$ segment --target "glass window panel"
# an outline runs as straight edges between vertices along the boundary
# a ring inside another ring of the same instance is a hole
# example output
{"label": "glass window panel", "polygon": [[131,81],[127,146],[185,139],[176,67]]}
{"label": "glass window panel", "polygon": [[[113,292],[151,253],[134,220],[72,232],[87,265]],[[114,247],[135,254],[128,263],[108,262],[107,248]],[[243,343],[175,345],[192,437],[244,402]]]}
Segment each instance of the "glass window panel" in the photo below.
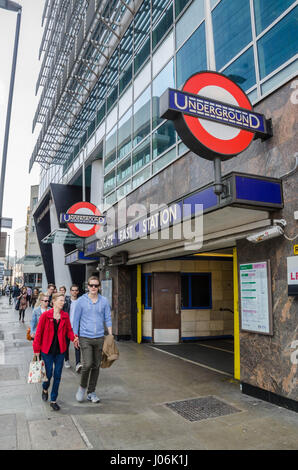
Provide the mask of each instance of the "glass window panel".
{"label": "glass window panel", "polygon": [[131,160],[130,155],[124,162],[119,165],[118,164],[117,173],[117,185],[119,185],[120,184],[131,176]]}
{"label": "glass window panel", "polygon": [[117,136],[116,127],[107,135],[106,140],[106,148],[105,167],[105,171],[108,171],[109,168],[111,168],[116,160],[116,154]]}
{"label": "glass window panel", "polygon": [[153,138],[152,142],[153,148],[153,159],[157,158],[161,154],[176,142],[176,134],[175,130],[174,125],[171,121],[167,121],[153,133]]}
{"label": "glass window panel", "polygon": [[131,181],[129,181],[126,183],[117,190],[117,199],[119,199],[124,196],[129,192],[131,191]]}
{"label": "glass window panel", "polygon": [[94,131],[95,129],[95,118],[90,124],[88,128],[88,137],[90,137]]}
{"label": "glass window panel", "polygon": [[104,194],[106,194],[110,191],[115,188],[116,183],[116,179],[115,170],[113,170],[113,171],[104,177]]}
{"label": "glass window panel", "polygon": [[119,94],[121,94],[124,89],[128,86],[132,79],[132,63],[130,63],[121,75],[119,81]]}
{"label": "glass window panel", "polygon": [[120,49],[119,68],[121,72],[130,59],[131,60],[133,48],[133,30],[132,25],[127,31],[121,41],[120,45]]}
{"label": "glass window panel", "polygon": [[268,0],[254,0],[254,6],[255,20],[256,30],[257,36],[265,29],[277,18],[292,4],[294,3],[294,0],[270,0],[270,7],[268,4]]}
{"label": "glass window panel", "polygon": [[181,307],[184,308],[188,308],[189,306],[189,276],[187,275],[182,274],[181,277]]}
{"label": "glass window panel", "polygon": [[152,0],[152,23],[154,23],[165,9],[170,0]]}
{"label": "glass window panel", "polygon": [[298,7],[296,7],[285,17],[270,30],[257,42],[258,49],[260,76],[262,79],[272,72],[296,54],[298,49],[297,18]]}
{"label": "glass window panel", "polygon": [[104,199],[105,205],[111,205],[115,203],[116,201],[116,191],[115,191]]}
{"label": "glass window panel", "polygon": [[118,127],[118,158],[119,160],[126,156],[130,151],[132,146],[131,141],[132,114],[132,109],[130,109],[122,118],[119,122]]}
{"label": "glass window panel", "polygon": [[191,0],[175,0],[175,16],[177,17],[181,12],[187,4],[189,4]]}
{"label": "glass window panel", "polygon": [[250,8],[250,3],[246,0],[222,0],[212,12],[214,39],[216,63],[217,70],[219,70],[246,46],[252,39]]}
{"label": "glass window panel", "polygon": [[166,89],[170,87],[174,89],[174,63],[173,58],[156,78],[155,78],[153,82],[152,105],[152,115],[153,129],[164,120],[159,117],[159,101],[161,96]]}
{"label": "glass window panel", "polygon": [[134,72],[136,75],[136,73],[146,61],[150,54],[150,37],[148,37],[148,38],[144,44],[139,51],[135,54],[134,63]]}
{"label": "glass window panel", "polygon": [[132,185],[133,189],[140,185],[147,179],[151,176],[151,167],[149,166],[142,171],[140,171],[134,178],[133,176]]}
{"label": "glass window panel", "polygon": [[204,0],[194,0],[192,3],[179,20],[176,26],[176,46],[178,49],[181,45],[192,32],[201,22],[205,18]]}
{"label": "glass window panel", "polygon": [[118,78],[118,74],[119,54],[119,49],[117,48],[109,62],[108,67],[108,74],[109,80],[108,82],[110,86],[114,84],[117,80]]}
{"label": "glass window panel", "polygon": [[153,76],[155,76],[159,71],[163,69],[164,66],[174,54],[174,37],[173,32],[171,32],[155,52],[152,58],[152,64]]}
{"label": "glass window panel", "polygon": [[136,48],[142,43],[150,29],[150,0],[145,0],[139,9],[135,16],[134,23],[134,47]]}
{"label": "glass window panel", "polygon": [[193,34],[178,52],[176,56],[177,70],[177,86],[178,88],[193,74],[202,70],[206,70],[207,68],[206,48],[205,33],[205,21]]}
{"label": "glass window panel", "polygon": [[211,308],[211,274],[193,274],[190,276],[191,288],[191,308]]}
{"label": "glass window panel", "polygon": [[119,106],[118,104],[119,112],[119,117],[121,117],[132,104],[132,87],[129,87],[122,96],[119,100]]}
{"label": "glass window panel", "polygon": [[154,49],[165,35],[173,23],[173,8],[172,3],[167,10],[163,14],[160,21],[159,22],[152,32],[152,49]]}
{"label": "glass window panel", "polygon": [[145,90],[151,81],[151,64],[149,61],[140,72],[134,80],[134,99],[135,99],[140,95],[143,90]]}
{"label": "glass window panel", "polygon": [[105,103],[104,103],[97,112],[97,124],[101,124],[100,123],[105,116]]}
{"label": "glass window panel", "polygon": [[168,152],[160,158],[156,160],[153,164],[153,174],[154,174],[159,171],[164,167],[170,163],[171,161],[175,160],[176,156],[176,148],[174,148]]}
{"label": "glass window panel", "polygon": [[135,146],[145,137],[149,134],[150,130],[150,112],[151,94],[150,85],[141,96],[137,100],[134,105],[134,122],[133,145]]}
{"label": "glass window panel", "polygon": [[113,90],[110,94],[107,99],[107,112],[109,111],[116,101],[118,97],[118,85],[116,85]]}
{"label": "glass window panel", "polygon": [[106,132],[109,133],[112,128],[113,128],[117,121],[117,106],[115,106],[109,113],[107,116],[106,123]]}
{"label": "glass window panel", "polygon": [[138,146],[133,152],[132,163],[132,172],[135,173],[143,167],[150,162],[150,138],[148,137],[145,141]]}
{"label": "glass window panel", "polygon": [[255,68],[254,61],[254,57],[253,48],[251,47],[234,62],[228,67],[223,71],[224,75],[225,75],[235,82],[245,91],[249,89],[256,84]]}
{"label": "glass window panel", "polygon": [[275,88],[279,87],[282,83],[286,82],[288,78],[293,76],[293,77],[297,75],[298,64],[298,60],[295,60],[295,61],[291,63],[286,67],[269,79],[261,86],[262,94],[265,94],[271,91]]}

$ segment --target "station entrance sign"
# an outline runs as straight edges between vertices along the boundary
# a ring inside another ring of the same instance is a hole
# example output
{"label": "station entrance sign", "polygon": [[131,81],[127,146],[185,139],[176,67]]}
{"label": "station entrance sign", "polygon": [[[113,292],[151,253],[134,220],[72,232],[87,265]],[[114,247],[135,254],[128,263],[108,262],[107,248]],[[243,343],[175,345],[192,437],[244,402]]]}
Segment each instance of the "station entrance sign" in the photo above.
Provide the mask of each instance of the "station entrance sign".
{"label": "station entrance sign", "polygon": [[160,116],[173,121],[177,132],[189,149],[206,159],[213,160],[218,156],[222,160],[226,160],[235,156],[247,149],[250,144],[255,137],[267,138],[272,136],[271,121],[266,119],[262,114],[254,112],[248,97],[240,87],[230,79],[219,73],[207,71],[194,74],[185,82],[182,90],[168,89],[162,96],[160,100]]}
{"label": "station entrance sign", "polygon": [[105,218],[94,204],[87,202],[78,202],[72,206],[68,209],[67,213],[60,214],[60,223],[66,223],[69,229],[76,235],[83,238],[89,237],[95,234],[105,222]]}

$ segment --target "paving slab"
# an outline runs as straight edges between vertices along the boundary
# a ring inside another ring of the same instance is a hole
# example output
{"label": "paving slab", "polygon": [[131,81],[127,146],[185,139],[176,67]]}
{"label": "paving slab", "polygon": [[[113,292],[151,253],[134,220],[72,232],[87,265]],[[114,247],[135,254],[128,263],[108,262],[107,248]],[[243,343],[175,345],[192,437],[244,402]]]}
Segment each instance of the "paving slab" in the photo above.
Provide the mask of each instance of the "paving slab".
{"label": "paving slab", "polygon": [[29,429],[32,445],[33,450],[78,450],[87,449],[86,445],[72,419],[67,416],[61,416],[44,420],[34,421],[29,423]]}

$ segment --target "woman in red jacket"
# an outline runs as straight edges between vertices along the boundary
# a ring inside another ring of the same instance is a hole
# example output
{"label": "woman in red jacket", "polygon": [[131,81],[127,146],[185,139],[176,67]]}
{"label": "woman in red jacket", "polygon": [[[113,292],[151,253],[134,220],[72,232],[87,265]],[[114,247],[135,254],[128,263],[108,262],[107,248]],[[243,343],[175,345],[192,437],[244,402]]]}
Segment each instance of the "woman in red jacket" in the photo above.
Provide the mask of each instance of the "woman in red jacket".
{"label": "woman in red jacket", "polygon": [[[74,344],[78,348],[78,337],[74,335],[70,322],[68,313],[62,311],[65,299],[62,293],[53,294],[53,308],[43,313],[40,318],[38,324],[33,344],[34,355],[40,354],[45,363],[46,373],[48,381],[43,383],[42,398],[44,401],[48,401],[48,390],[52,376],[54,377],[51,393],[51,399],[50,406],[57,412],[60,408],[56,402],[60,383],[64,360],[64,354],[67,348],[66,341],[66,335]],[[53,367],[55,363],[54,374],[53,373]]]}

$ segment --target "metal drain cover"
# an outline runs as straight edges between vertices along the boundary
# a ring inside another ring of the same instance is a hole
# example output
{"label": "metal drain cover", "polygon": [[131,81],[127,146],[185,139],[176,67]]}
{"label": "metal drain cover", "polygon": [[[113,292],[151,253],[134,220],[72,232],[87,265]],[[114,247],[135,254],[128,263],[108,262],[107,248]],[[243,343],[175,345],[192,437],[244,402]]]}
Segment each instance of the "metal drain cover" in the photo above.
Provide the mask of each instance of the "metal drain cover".
{"label": "metal drain cover", "polygon": [[166,403],[166,406],[173,410],[181,416],[189,421],[198,421],[210,418],[214,418],[239,412],[241,411],[232,406],[218,399],[213,396],[208,396],[204,397],[169,403]]}

